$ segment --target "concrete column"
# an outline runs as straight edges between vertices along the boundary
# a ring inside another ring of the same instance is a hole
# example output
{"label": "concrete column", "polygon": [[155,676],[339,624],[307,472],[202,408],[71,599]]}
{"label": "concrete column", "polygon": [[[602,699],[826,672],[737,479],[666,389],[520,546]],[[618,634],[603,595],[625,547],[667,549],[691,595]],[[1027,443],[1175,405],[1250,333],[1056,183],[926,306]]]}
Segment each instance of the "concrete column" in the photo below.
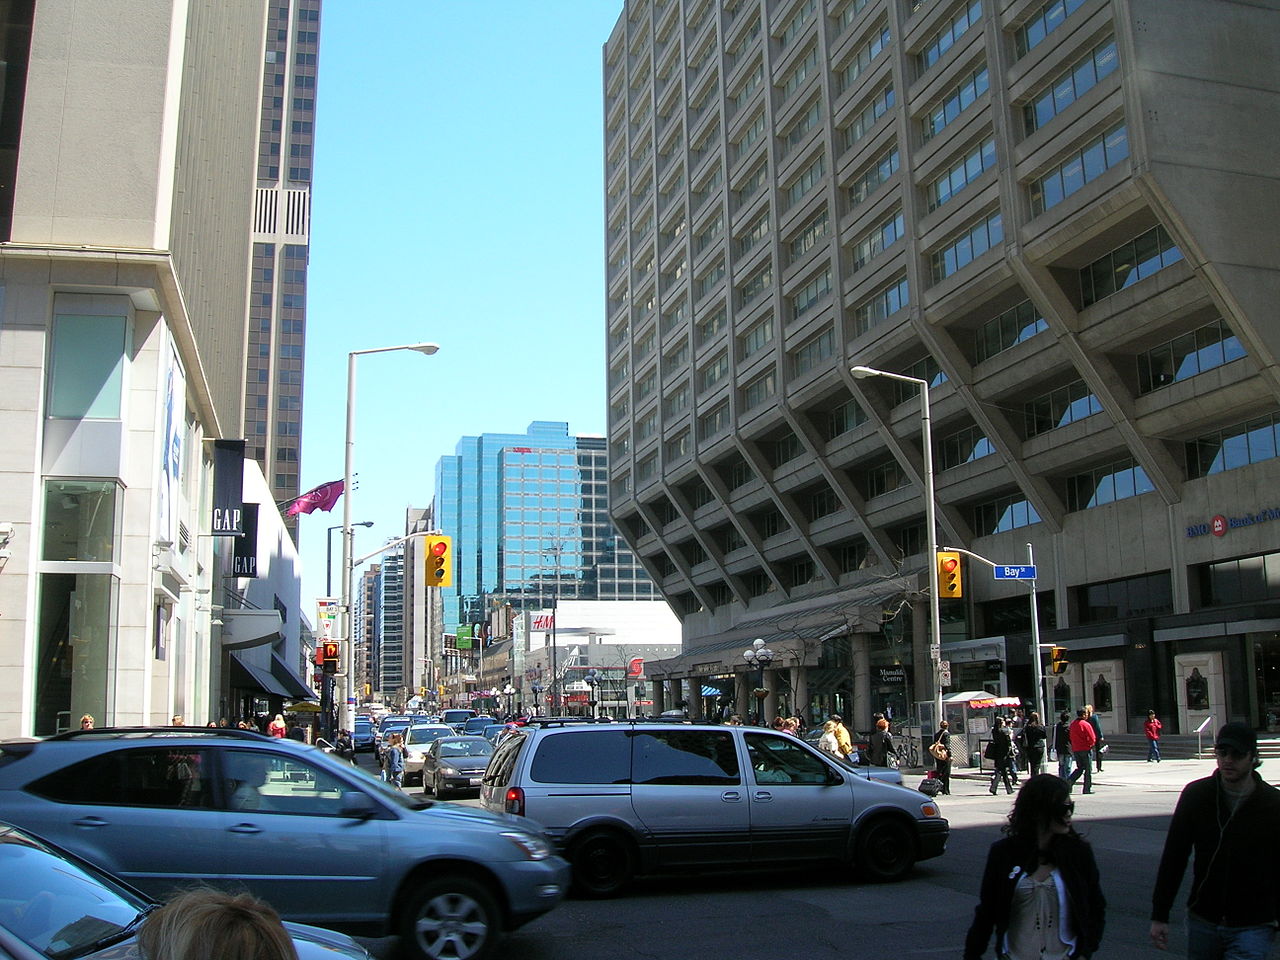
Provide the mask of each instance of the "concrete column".
{"label": "concrete column", "polygon": [[796,715],[801,717],[806,724],[810,724],[814,719],[809,708],[809,697],[807,687],[807,667],[801,664],[791,667],[791,683],[795,701],[794,708]]}
{"label": "concrete column", "polygon": [[857,633],[853,635],[852,654],[853,724],[852,731],[868,731],[871,727],[872,710],[870,684],[870,663],[868,633]]}
{"label": "concrete column", "polygon": [[681,681],[677,679],[668,679],[666,682],[667,693],[668,697],[667,710],[678,709],[682,698],[681,693]]}
{"label": "concrete column", "polygon": [[764,686],[769,692],[764,701],[764,720],[766,724],[771,724],[774,718],[778,716],[779,705],[778,700],[778,671],[771,667],[764,670]]}
{"label": "concrete column", "polygon": [[[923,701],[932,702],[935,697],[933,669],[929,648],[930,644],[927,597],[922,596],[913,611],[912,661],[914,673],[914,683],[912,688],[917,702]],[[914,704],[908,704],[908,714],[913,713]],[[916,610],[922,610],[926,615],[914,615]]]}
{"label": "concrete column", "polygon": [[686,680],[687,687],[688,713],[690,719],[698,721],[703,720],[703,712],[702,683],[700,677],[694,676]]}
{"label": "concrete column", "polygon": [[665,682],[660,680],[652,680],[649,683],[653,705],[651,709],[653,715],[659,715],[666,709]]}
{"label": "concrete column", "polygon": [[751,692],[753,684],[751,678],[753,674],[749,671],[735,672],[735,703],[734,712],[745,721],[751,716],[752,699]]}

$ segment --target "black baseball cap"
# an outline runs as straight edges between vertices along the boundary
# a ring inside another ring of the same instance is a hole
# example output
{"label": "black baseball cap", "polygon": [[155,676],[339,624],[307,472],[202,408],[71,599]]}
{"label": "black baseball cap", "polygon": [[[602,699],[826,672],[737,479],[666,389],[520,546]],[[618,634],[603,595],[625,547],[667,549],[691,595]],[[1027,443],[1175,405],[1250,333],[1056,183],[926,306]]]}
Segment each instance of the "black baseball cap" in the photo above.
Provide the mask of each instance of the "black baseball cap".
{"label": "black baseball cap", "polygon": [[1214,746],[1226,746],[1246,755],[1257,752],[1257,740],[1256,733],[1253,728],[1242,722],[1231,722],[1224,725],[1219,731]]}

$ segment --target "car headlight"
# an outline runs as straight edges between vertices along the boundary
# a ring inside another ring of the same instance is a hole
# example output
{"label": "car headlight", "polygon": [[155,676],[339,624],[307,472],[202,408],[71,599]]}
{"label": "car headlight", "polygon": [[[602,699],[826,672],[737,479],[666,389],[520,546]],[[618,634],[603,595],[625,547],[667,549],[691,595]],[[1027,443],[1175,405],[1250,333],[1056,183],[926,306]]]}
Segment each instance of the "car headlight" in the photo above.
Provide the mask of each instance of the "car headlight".
{"label": "car headlight", "polygon": [[441,765],[438,771],[447,776],[458,776],[459,773],[457,769],[448,765]]}
{"label": "car headlight", "polygon": [[549,844],[544,840],[529,834],[517,832],[504,832],[500,835],[521,849],[527,859],[536,861],[545,859],[552,855],[552,850]]}

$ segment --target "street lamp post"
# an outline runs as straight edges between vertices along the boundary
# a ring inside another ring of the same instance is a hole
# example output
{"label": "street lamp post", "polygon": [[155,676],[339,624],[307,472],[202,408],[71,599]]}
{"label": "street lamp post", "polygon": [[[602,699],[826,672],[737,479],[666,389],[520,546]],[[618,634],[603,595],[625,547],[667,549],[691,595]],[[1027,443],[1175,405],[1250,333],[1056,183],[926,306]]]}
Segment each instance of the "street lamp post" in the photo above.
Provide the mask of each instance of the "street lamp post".
{"label": "street lamp post", "polygon": [[507,717],[510,718],[513,714],[513,698],[516,691],[514,687],[511,683],[507,683],[504,687],[502,691],[507,700]]}
{"label": "street lamp post", "polygon": [[764,702],[767,692],[764,679],[765,669],[772,661],[774,657],[773,651],[765,645],[765,640],[758,638],[752,641],[752,646],[743,652],[744,659],[750,667],[758,668],[758,681],[755,692],[758,706],[757,715],[757,724],[761,726],[765,725]]}
{"label": "street lamp post", "polygon": [[537,715],[540,711],[540,697],[543,690],[543,685],[536,681],[529,686],[534,699],[534,714]]}
{"label": "street lamp post", "polygon": [[[332,586],[331,582],[332,566],[332,531],[344,529],[341,523],[327,528],[326,578],[326,588],[325,597],[332,597]],[[374,525],[374,521],[365,521],[361,522],[355,522],[350,526],[368,528]]]}
{"label": "street lamp post", "polygon": [[589,688],[588,702],[591,710],[591,716],[594,718],[596,714],[596,707],[599,702],[598,696],[598,692],[601,680],[601,675],[593,668],[587,671],[584,677],[584,681],[588,684]]}
{"label": "street lamp post", "polygon": [[354,613],[351,601],[351,583],[353,572],[352,488],[355,416],[356,359],[359,355],[399,351],[414,351],[428,356],[436,353],[440,347],[433,343],[417,343],[352,351],[348,353],[345,438],[342,538],[342,574],[341,617],[344,635],[343,666],[344,680],[343,684],[342,729],[353,729],[356,698],[353,643],[354,633]]}
{"label": "street lamp post", "polygon": [[943,720],[940,660],[941,656],[941,632],[939,587],[937,565],[937,539],[936,510],[929,396],[929,384],[927,380],[864,366],[853,366],[850,371],[853,376],[860,379],[872,376],[881,376],[902,382],[914,383],[918,386],[921,400],[925,511],[927,534],[927,561],[930,589],[929,593],[931,629],[930,642],[930,659],[932,667],[935,708],[934,727]]}

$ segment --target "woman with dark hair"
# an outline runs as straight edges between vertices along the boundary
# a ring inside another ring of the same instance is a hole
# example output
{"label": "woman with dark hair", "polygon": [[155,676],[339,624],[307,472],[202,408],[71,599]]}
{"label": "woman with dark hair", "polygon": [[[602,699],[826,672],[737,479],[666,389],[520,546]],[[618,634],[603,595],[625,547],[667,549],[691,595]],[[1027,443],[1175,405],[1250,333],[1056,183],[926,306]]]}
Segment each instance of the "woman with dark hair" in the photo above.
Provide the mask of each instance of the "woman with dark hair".
{"label": "woman with dark hair", "polygon": [[1064,960],[1090,957],[1099,949],[1106,910],[1097,867],[1091,847],[1072,827],[1073,804],[1066,781],[1048,773],[1030,777],[1020,789],[1003,831],[1006,835],[991,846],[982,880],[979,903],[965,941],[964,960],[980,960],[995,930],[997,957],[1013,960]]}
{"label": "woman with dark hair", "polygon": [[1002,781],[1008,794],[1013,794],[1012,786],[1014,781],[1013,762],[1013,744],[1010,730],[1001,716],[996,716],[991,735],[991,740],[984,752],[985,757],[993,761],[994,767],[989,790],[991,795],[997,794],[997,783]]}

